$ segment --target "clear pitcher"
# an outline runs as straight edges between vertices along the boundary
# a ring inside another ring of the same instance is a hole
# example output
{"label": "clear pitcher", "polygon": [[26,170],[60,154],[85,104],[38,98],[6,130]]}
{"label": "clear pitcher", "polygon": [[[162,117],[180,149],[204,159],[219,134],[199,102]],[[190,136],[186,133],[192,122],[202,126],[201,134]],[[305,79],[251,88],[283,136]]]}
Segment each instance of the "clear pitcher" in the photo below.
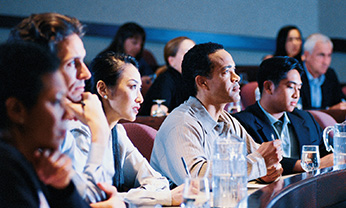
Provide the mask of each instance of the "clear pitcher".
{"label": "clear pitcher", "polygon": [[[327,151],[331,151],[332,149],[334,156],[334,165],[346,164],[346,120],[342,123],[338,124],[338,123],[333,126],[329,126],[324,129],[323,134],[323,138],[325,146]],[[329,134],[332,130],[333,134],[333,140],[332,145],[329,139]]]}

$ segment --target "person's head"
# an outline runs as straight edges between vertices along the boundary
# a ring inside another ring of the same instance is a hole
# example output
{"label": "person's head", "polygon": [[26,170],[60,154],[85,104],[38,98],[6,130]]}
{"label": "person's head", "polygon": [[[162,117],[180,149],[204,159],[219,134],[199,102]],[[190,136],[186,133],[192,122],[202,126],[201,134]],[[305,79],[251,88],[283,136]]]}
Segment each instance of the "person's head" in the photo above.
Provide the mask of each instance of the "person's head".
{"label": "person's head", "polygon": [[119,27],[119,28],[111,44],[107,48],[105,51],[112,51],[118,53],[124,53],[138,59],[141,57],[143,50],[145,42],[146,36],[144,29],[139,25],[133,22],[128,22]]}
{"label": "person's head", "polygon": [[84,81],[90,78],[91,75],[84,62],[84,58],[86,54],[83,43],[81,39],[83,37],[84,33],[83,25],[75,18],[70,17],[55,13],[44,13],[40,14],[34,14],[25,19],[11,30],[8,40],[10,42],[21,40],[37,43],[49,49],[54,53],[56,53],[60,60],[60,67],[59,67],[63,74],[68,88],[68,98],[74,102],[79,102],[81,99],[81,95],[84,91]]}
{"label": "person's head", "polygon": [[181,73],[182,71],[181,66],[183,58],[186,52],[190,49],[195,45],[195,44],[196,43],[187,37],[181,36],[171,40],[165,45],[164,50],[164,59],[166,63],[167,66],[170,66],[175,69],[179,72]]}
{"label": "person's head", "polygon": [[301,61],[302,51],[302,34],[300,30],[295,26],[290,25],[284,27],[279,30],[276,40],[276,50],[274,55],[277,56],[287,56],[296,58],[299,61]]}
{"label": "person's head", "polygon": [[300,75],[303,71],[302,67],[299,62],[296,58],[278,56],[263,61],[260,66],[257,76],[258,87],[259,87],[261,94],[261,100],[266,99],[267,103],[271,109],[275,109],[275,112],[293,111],[296,106],[300,96],[300,91],[302,83]]}
{"label": "person's head", "polygon": [[92,77],[91,82],[91,91],[97,94],[103,105],[104,110],[109,121],[117,121],[120,119],[124,119],[134,121],[138,112],[140,105],[143,101],[143,98],[140,91],[142,83],[141,82],[141,78],[138,69],[138,62],[132,57],[124,54],[120,54],[112,52],[104,52],[98,56],[92,61],[91,66]]}
{"label": "person's head", "polygon": [[9,142],[18,148],[23,152],[32,152],[39,148],[46,149],[57,149],[65,136],[66,130],[65,123],[66,119],[70,119],[71,115],[65,110],[65,101],[67,90],[62,74],[58,69],[60,63],[58,58],[49,51],[39,45],[22,41],[22,42],[4,44],[0,45],[0,81],[1,85],[0,90],[0,129],[4,132],[10,132]]}
{"label": "person's head", "polygon": [[306,40],[304,44],[304,51],[305,63],[308,70],[312,75],[315,78],[320,76],[326,73],[328,68],[329,68],[331,62],[333,49],[333,44],[329,37],[326,36],[322,34],[315,33],[315,34],[310,35]]}
{"label": "person's head", "polygon": [[214,102],[223,103],[234,102],[239,100],[239,85],[240,77],[235,72],[235,64],[231,55],[224,49],[222,45],[214,43],[205,43],[196,45],[185,54],[182,64],[182,74],[185,86],[186,96],[197,96],[201,93],[210,95],[212,100],[217,100]]}

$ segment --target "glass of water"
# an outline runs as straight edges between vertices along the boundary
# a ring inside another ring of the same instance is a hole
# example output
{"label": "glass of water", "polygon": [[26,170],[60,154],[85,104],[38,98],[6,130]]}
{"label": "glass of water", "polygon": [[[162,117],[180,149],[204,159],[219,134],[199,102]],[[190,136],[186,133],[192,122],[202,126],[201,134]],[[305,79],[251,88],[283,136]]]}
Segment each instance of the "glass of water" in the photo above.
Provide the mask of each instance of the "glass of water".
{"label": "glass of water", "polygon": [[207,177],[197,177],[195,178],[186,178],[185,180],[183,194],[183,202],[181,205],[182,208],[210,208],[210,193],[209,182]]}
{"label": "glass of water", "polygon": [[307,172],[311,171],[316,170],[318,169],[320,165],[320,161],[319,146],[317,145],[303,145],[302,149],[301,164],[302,168]]}

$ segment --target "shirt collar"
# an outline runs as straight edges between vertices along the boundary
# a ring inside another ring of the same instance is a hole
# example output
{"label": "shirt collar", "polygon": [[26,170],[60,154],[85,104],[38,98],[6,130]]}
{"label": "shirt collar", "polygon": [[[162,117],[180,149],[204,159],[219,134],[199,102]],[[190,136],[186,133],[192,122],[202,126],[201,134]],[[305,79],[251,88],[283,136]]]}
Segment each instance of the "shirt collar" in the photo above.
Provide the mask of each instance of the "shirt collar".
{"label": "shirt collar", "polygon": [[[282,122],[281,120],[277,119],[265,110],[264,109],[261,105],[259,101],[257,101],[258,104],[261,110],[262,110],[269,120],[272,126],[273,125],[278,121]],[[288,117],[286,112],[284,112],[283,115],[283,124],[285,125],[287,123],[291,123]]]}
{"label": "shirt collar", "polygon": [[323,74],[319,77],[318,78],[314,78],[312,75],[307,69],[305,62],[304,63],[304,70],[306,74],[309,81],[309,83],[313,83],[313,84],[321,86],[323,83],[325,79],[325,75]]}

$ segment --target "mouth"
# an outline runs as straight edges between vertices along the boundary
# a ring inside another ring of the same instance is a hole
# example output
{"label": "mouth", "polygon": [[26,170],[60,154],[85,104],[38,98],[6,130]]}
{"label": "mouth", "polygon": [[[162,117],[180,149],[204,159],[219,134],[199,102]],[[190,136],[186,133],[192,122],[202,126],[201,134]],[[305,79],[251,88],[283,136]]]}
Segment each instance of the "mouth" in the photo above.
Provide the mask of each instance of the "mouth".
{"label": "mouth", "polygon": [[298,103],[293,101],[289,103],[291,104],[290,105],[295,107],[297,104]]}
{"label": "mouth", "polygon": [[137,114],[138,114],[140,107],[133,107],[134,112]]}

